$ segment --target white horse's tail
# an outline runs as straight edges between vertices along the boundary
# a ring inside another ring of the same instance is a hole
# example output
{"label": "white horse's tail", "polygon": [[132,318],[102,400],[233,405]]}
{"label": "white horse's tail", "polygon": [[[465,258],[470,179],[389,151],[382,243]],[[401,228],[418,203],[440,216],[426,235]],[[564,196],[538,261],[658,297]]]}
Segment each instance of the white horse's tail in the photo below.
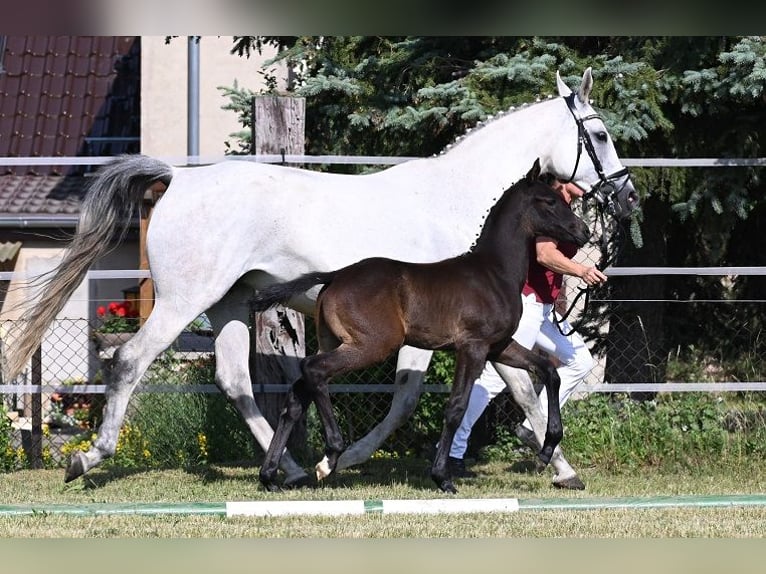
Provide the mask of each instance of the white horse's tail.
{"label": "white horse's tail", "polygon": [[35,280],[34,284],[42,288],[40,297],[35,306],[26,310],[14,326],[6,347],[4,366],[5,381],[9,381],[19,374],[39,344],[44,332],[85,276],[91,264],[123,240],[135,213],[147,189],[158,181],[168,185],[173,175],[173,167],[163,162],[143,155],[126,155],[119,157],[102,167],[90,186],[82,204],[77,230],[68,247],[60,264],[54,269]]}

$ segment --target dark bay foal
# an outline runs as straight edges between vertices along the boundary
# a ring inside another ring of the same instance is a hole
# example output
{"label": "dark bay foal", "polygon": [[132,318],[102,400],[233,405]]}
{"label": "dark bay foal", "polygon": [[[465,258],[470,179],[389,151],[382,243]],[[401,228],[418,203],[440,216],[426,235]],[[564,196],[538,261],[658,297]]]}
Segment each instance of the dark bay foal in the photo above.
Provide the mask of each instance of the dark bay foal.
{"label": "dark bay foal", "polygon": [[465,411],[472,386],[488,359],[527,370],[543,384],[548,394],[548,426],[539,458],[547,464],[563,434],[558,397],[560,380],[551,363],[511,340],[521,315],[521,291],[527,272],[531,240],[542,235],[583,246],[591,234],[586,225],[541,177],[538,160],[526,176],[507,190],[490,212],[474,247],[467,254],[433,263],[419,264],[372,257],[333,272],[307,274],[289,282],[272,285],[258,292],[252,301],[254,311],[261,311],[321,284],[325,285],[318,296],[315,316],[320,352],[301,361],[302,378],[292,385],[258,478],[268,490],[279,490],[275,481],[279,461],[295,423],[314,400],[325,431],[326,443],[325,457],[316,467],[318,480],[333,472],[345,444],[332,409],[328,387],[331,377],[381,362],[405,344],[425,349],[452,349],[456,355],[456,370],[443,428],[430,475],[442,491],[456,493],[447,464],[449,447]]}

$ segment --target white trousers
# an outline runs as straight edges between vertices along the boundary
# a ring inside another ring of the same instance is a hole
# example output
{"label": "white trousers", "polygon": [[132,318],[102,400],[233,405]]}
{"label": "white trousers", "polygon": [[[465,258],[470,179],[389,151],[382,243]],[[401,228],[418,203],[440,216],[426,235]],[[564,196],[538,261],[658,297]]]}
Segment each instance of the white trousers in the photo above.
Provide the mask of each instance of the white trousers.
{"label": "white trousers", "polygon": [[[523,309],[519,325],[512,338],[530,351],[535,346],[557,358],[560,364],[557,370],[561,380],[559,396],[560,405],[564,405],[576,387],[593,367],[594,363],[592,356],[581,336],[577,332],[565,337],[556,325],[553,318],[554,309],[552,304],[543,304],[537,301],[534,295],[521,296]],[[460,458],[464,457],[472,427],[484,411],[491,400],[505,388],[506,384],[491,363],[487,362],[480,377],[474,383],[467,408],[462,421],[455,434],[450,451],[450,457]],[[539,394],[540,407],[547,419],[548,396],[544,391]],[[566,321],[561,321],[563,332],[569,332],[571,328]],[[530,422],[526,418],[522,424],[531,430]]]}

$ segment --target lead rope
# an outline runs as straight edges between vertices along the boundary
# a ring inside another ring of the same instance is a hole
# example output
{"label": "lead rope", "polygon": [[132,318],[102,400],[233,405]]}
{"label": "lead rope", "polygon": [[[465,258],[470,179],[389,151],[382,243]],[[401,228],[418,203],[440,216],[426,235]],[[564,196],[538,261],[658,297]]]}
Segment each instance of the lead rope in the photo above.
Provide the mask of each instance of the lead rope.
{"label": "lead rope", "polygon": [[[578,331],[584,322],[587,312],[590,299],[590,286],[583,287],[578,287],[579,291],[568,308],[560,317],[555,308],[555,304],[552,312],[555,325],[563,336],[567,337]],[[599,205],[597,208],[598,217],[601,230],[600,248],[601,254],[600,260],[596,267],[602,271],[616,260],[619,250],[615,250],[615,253],[610,257],[609,250],[610,252],[607,228],[603,206]],[[578,302],[584,296],[583,308],[580,320],[571,329],[568,333],[565,333],[562,324],[569,316],[574,309]],[[617,233],[615,236],[618,247],[622,242],[618,241]]]}

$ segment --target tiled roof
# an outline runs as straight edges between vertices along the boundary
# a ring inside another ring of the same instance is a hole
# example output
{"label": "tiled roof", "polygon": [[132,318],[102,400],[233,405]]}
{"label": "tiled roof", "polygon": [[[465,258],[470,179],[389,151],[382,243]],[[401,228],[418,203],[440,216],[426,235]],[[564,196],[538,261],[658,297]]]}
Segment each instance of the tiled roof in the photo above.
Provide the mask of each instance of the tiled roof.
{"label": "tiled roof", "polygon": [[[140,121],[140,38],[120,36],[7,36],[3,65],[4,72],[0,74],[0,157],[81,156],[108,155],[139,151]],[[78,211],[83,192],[82,167],[56,166],[0,167],[0,214],[72,214]]]}
{"label": "tiled roof", "polygon": [[65,176],[47,175],[43,176],[27,175],[5,175],[0,177],[0,214],[28,215],[33,214],[41,215],[70,214],[78,214],[81,201],[84,193],[88,178],[76,176]]}

